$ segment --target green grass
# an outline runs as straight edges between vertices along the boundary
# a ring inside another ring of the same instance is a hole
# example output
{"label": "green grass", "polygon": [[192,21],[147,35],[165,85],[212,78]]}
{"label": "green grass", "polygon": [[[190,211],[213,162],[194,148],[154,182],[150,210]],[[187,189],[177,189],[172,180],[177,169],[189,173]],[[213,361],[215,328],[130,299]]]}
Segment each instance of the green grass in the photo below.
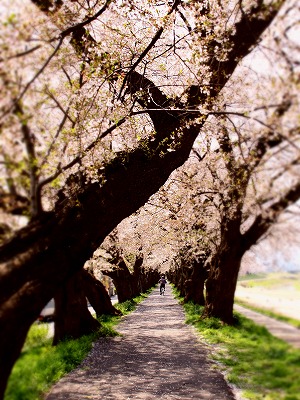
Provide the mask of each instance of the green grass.
{"label": "green grass", "polygon": [[253,273],[249,273],[249,274],[239,276],[238,280],[239,282],[244,281],[246,281],[256,279],[265,279],[267,276],[267,274],[263,273],[256,273],[258,274]]}
{"label": "green grass", "polygon": [[130,300],[128,300],[122,303],[119,303],[115,304],[115,307],[122,312],[123,315],[126,315],[131,312],[135,310],[136,306],[146,298],[151,293],[153,289],[149,289],[146,293],[141,294],[138,296]]}
{"label": "green grass", "polygon": [[40,399],[42,394],[46,392],[52,384],[76,367],[81,362],[92,347],[92,342],[97,338],[97,334],[88,335],[76,340],[70,340],[62,342],[53,348],[51,344],[52,340],[47,337],[48,326],[35,324],[30,329],[25,345],[21,354],[12,371],[4,399],[7,400],[19,400],[17,399],[27,400]]}
{"label": "green grass", "polygon": [[[39,400],[49,390],[51,386],[66,374],[78,366],[90,351],[93,343],[97,338],[101,337],[116,336],[120,334],[114,329],[122,317],[104,315],[98,319],[102,325],[98,332],[84,336],[76,340],[68,340],[61,342],[55,347],[52,346],[52,340],[48,336],[48,328],[47,324],[33,324],[29,332],[21,354],[14,367],[10,377],[5,395],[4,400]],[[114,305],[125,315],[133,311],[139,303],[147,297],[150,291],[126,302]]]}
{"label": "green grass", "polygon": [[235,385],[242,390],[244,398],[254,400],[300,400],[300,350],[295,349],[282,341],[274,337],[263,327],[256,325],[250,320],[235,312],[236,322],[235,326],[222,325],[218,319],[201,319],[202,307],[190,303],[184,304],[187,319],[186,322],[195,326],[203,340],[210,344],[212,349],[212,357],[223,370],[226,376],[227,381]]}
{"label": "green grass", "polygon": [[248,303],[240,299],[236,298],[235,299],[235,303],[240,305],[244,307],[260,313],[281,321],[285,322],[297,328],[300,328],[300,320],[299,320],[282,315],[274,312],[262,307],[258,307],[251,305]]}
{"label": "green grass", "polygon": [[300,290],[300,272],[293,273],[285,272],[274,272],[267,274],[249,274],[239,277],[238,282],[241,286],[248,287],[261,287],[266,289],[287,288],[298,291]]}

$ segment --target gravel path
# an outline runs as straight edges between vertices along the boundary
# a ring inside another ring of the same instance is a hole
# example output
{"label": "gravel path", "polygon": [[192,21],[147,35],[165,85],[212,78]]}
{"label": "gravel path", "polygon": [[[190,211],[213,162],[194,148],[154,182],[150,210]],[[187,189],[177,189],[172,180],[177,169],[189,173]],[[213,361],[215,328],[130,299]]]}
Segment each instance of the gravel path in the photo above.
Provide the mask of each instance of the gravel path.
{"label": "gravel path", "polygon": [[192,327],[185,325],[183,309],[173,297],[169,285],[164,296],[160,296],[157,289],[128,316],[123,318],[117,329],[122,335],[122,337],[101,339],[96,342],[92,350],[81,366],[63,378],[53,388],[45,400],[60,400],[64,399],[75,400],[93,399],[110,400],[126,400],[130,399],[147,400],[159,399],[172,400],[210,399],[215,400],[232,400],[236,398],[224,379],[222,375],[208,359],[208,347],[197,339]]}

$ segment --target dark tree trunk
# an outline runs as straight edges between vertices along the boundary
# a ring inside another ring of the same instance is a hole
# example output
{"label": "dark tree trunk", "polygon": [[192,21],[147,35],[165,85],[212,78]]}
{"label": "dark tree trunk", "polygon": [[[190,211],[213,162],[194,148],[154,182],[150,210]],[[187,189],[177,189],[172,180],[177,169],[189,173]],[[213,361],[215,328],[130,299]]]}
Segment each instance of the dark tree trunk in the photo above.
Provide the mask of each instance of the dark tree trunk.
{"label": "dark tree trunk", "polygon": [[[11,369],[21,350],[30,326],[38,317],[41,311],[54,295],[57,290],[72,274],[81,269],[85,262],[89,259],[105,238],[122,220],[143,205],[148,199],[165,181],[171,172],[187,158],[198,129],[192,132],[191,128],[185,137],[185,144],[175,153],[166,153],[166,158],[156,157],[150,159],[139,149],[128,155],[127,165],[113,161],[107,170],[109,178],[103,186],[93,183],[82,184],[82,181],[69,182],[65,185],[66,189],[69,184],[78,187],[73,201],[71,190],[67,198],[58,204],[55,212],[46,214],[16,234],[14,238],[0,248],[0,261],[3,265],[0,272],[0,319],[1,323],[0,338],[0,400],[3,396]],[[133,297],[130,289],[120,285],[118,295],[126,299]]]}
{"label": "dark tree trunk", "polygon": [[82,278],[83,272],[79,271],[70,278],[65,285],[62,286],[57,292],[54,297],[55,303],[55,313],[54,317],[55,325],[55,331],[53,341],[54,345],[63,340],[70,338],[76,339],[84,335],[89,334],[99,329],[100,323],[94,318],[92,316],[88,309]]}
{"label": "dark tree trunk", "polygon": [[135,296],[137,296],[145,291],[144,287],[145,283],[144,278],[144,271],[142,267],[144,259],[142,255],[137,255],[135,261],[133,268],[133,279],[135,280],[134,287],[136,288],[136,292]]}
{"label": "dark tree trunk", "polygon": [[186,281],[189,280],[191,274],[191,270],[189,267],[183,266],[178,270],[178,284],[177,288],[179,289],[180,295],[180,296],[185,297],[186,293]]}
{"label": "dark tree trunk", "polygon": [[131,299],[136,296],[138,292],[136,279],[130,272],[124,261],[120,261],[117,268],[110,271],[103,271],[103,273],[111,277],[113,280],[117,293],[119,302],[121,303]]}
{"label": "dark tree trunk", "polygon": [[173,269],[167,272],[167,279],[174,284],[174,286],[178,288],[179,282],[179,276],[180,276],[178,268],[173,268]]}
{"label": "dark tree trunk", "polygon": [[181,294],[184,298],[185,299],[188,293],[188,290],[190,290],[192,286],[192,282],[191,278],[193,270],[193,269],[190,265],[182,268],[182,273],[180,281],[181,290]]}
{"label": "dark tree trunk", "polygon": [[206,278],[208,274],[204,267],[203,263],[201,261],[200,263],[196,262],[193,267],[191,278],[186,281],[186,294],[184,300],[186,302],[192,300],[196,304],[204,306],[205,304],[204,287]]}
{"label": "dark tree trunk", "polygon": [[121,315],[122,313],[113,306],[109,295],[103,284],[92,275],[92,274],[85,270],[82,270],[82,278],[83,288],[85,295],[89,301],[91,305],[95,311],[97,316],[98,317],[104,314],[107,315]]}
{"label": "dark tree trunk", "polygon": [[230,252],[222,255],[221,254],[212,262],[209,277],[206,282],[206,301],[204,313],[204,317],[215,317],[221,319],[224,323],[233,324],[233,313],[234,297],[241,260],[241,257],[235,257],[233,253]]}
{"label": "dark tree trunk", "polygon": [[128,268],[123,259],[118,262],[118,266],[111,270],[101,271],[112,278],[117,291],[118,299],[120,303],[131,299],[145,292],[149,289],[156,284],[159,278],[159,274],[157,270],[150,269],[146,271],[142,268],[143,260],[143,256],[137,256],[133,268],[133,272],[131,273]]}
{"label": "dark tree trunk", "polygon": [[242,236],[240,232],[241,217],[239,212],[235,220],[223,221],[221,237],[221,242],[218,250],[212,258],[210,265],[208,278],[206,281],[206,293],[205,308],[203,314],[204,317],[215,317],[221,319],[224,323],[233,324],[233,314],[234,296],[242,257],[244,253],[242,249]]}
{"label": "dark tree trunk", "polygon": [[[14,303],[2,306],[0,310],[1,319],[2,321],[0,329],[1,343],[1,360],[0,385],[0,399],[3,399],[4,393],[9,375],[15,361],[18,357],[23,346],[24,340],[30,327],[35,319],[35,315],[30,308],[29,302],[23,299],[23,308],[19,307],[14,310]],[[26,310],[27,318],[23,318],[24,310]],[[11,327],[15,330],[12,333]],[[16,303],[19,299],[15,299]],[[42,310],[42,306],[40,310]]]}
{"label": "dark tree trunk", "polygon": [[144,293],[149,289],[156,285],[159,279],[160,275],[158,270],[149,269],[147,270],[143,270],[141,281],[142,286],[142,290],[141,293]]}

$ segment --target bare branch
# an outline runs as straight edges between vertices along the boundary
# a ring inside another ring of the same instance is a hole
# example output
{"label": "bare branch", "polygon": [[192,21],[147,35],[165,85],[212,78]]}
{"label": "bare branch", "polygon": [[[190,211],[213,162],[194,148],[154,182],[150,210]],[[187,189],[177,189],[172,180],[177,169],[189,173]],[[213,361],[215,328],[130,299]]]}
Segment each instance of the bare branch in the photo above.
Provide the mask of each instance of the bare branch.
{"label": "bare branch", "polygon": [[73,124],[76,122],[69,116],[68,112],[70,108],[70,105],[66,111],[54,95],[49,89],[50,88],[46,87],[46,92],[49,96],[55,103],[62,112],[71,123]]}
{"label": "bare branch", "polygon": [[68,107],[68,108],[65,113],[64,112],[63,118],[59,125],[56,133],[46,153],[44,158],[41,163],[40,168],[42,168],[46,163],[54,146],[55,142],[62,130],[68,117],[68,112],[70,107]]}
{"label": "bare branch", "polygon": [[41,75],[48,65],[53,58],[59,50],[62,44],[64,38],[60,38],[57,45],[52,53],[45,62],[44,64],[39,70],[33,77],[25,86],[24,88],[18,96],[13,102],[3,113],[1,117],[3,117],[13,110],[13,108],[18,104],[25,94],[34,81]]}
{"label": "bare branch", "polygon": [[6,60],[9,60],[15,58],[19,58],[27,55],[34,52],[35,51],[41,48],[41,45],[38,45],[32,48],[19,53],[15,54],[4,59],[5,58],[0,58],[0,62],[2,62]]}
{"label": "bare branch", "polygon": [[207,153],[206,151],[202,157],[201,154],[194,148],[192,148],[193,153],[197,156],[198,160],[201,161],[204,159],[207,154]]}
{"label": "bare branch", "polygon": [[278,219],[282,212],[286,210],[289,206],[293,204],[300,199],[300,182],[298,182],[286,193],[277,201],[272,204],[268,209],[263,210],[263,212],[257,216],[255,220],[251,226],[242,236],[242,243],[243,251],[246,251],[260,239]]}
{"label": "bare branch", "polygon": [[15,106],[15,113],[18,117],[20,121],[21,125],[21,129],[23,136],[28,156],[28,161],[27,166],[29,171],[30,183],[30,200],[31,212],[32,216],[36,216],[41,210],[41,199],[37,191],[39,176],[34,143],[34,137],[28,125],[28,123],[25,119],[25,115],[20,103],[18,102]]}

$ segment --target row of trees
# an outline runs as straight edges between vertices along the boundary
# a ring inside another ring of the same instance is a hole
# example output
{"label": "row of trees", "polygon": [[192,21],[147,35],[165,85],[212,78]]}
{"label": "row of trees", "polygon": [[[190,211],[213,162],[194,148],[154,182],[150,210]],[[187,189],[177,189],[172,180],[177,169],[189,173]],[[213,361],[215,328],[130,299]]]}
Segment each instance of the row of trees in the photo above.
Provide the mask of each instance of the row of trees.
{"label": "row of trees", "polygon": [[[118,224],[145,204],[165,183],[172,172],[181,167],[192,153],[198,164],[189,162],[187,171],[181,170],[189,179],[191,201],[182,209],[176,206],[177,198],[170,200],[175,230],[196,233],[197,253],[211,252],[206,313],[220,317],[225,321],[231,321],[235,283],[242,255],[270,226],[285,207],[299,198],[299,181],[292,179],[280,188],[280,198],[271,197],[265,207],[258,206],[246,230],[242,226],[253,207],[248,196],[253,176],[272,151],[295,149],[290,165],[297,167],[297,116],[291,120],[289,112],[297,106],[297,97],[273,96],[271,103],[262,96],[257,109],[244,104],[233,110],[234,94],[248,83],[235,76],[236,67],[258,44],[262,36],[277,16],[279,27],[285,19],[290,23],[272,39],[283,50],[282,41],[291,42],[289,35],[295,22],[288,7],[282,8],[284,1],[265,3],[253,0],[248,3],[179,1],[158,3],[145,1],[116,3],[112,1],[33,1],[21,2],[14,0],[13,8],[7,1],[1,9],[4,22],[1,27],[1,35],[5,39],[1,47],[1,130],[2,135],[1,174],[2,178],[1,195],[3,244],[0,249],[1,270],[0,293],[1,322],[0,345],[0,399],[3,395],[10,371],[20,352],[29,328],[47,302],[54,296],[63,314],[68,311],[64,308],[82,293],[88,295],[97,284],[87,286],[91,276],[83,272],[83,266]],[[124,293],[124,297],[132,295],[150,278],[148,272],[141,269],[142,257],[137,252],[129,294]],[[117,283],[127,275],[125,259],[115,249],[110,248],[116,269],[107,270]],[[282,50],[281,55],[290,67],[288,81],[295,92],[297,87],[296,61]],[[94,328],[95,322],[84,314],[76,323],[76,330],[86,334],[86,327]],[[239,121],[239,117],[255,123],[259,136],[252,134],[253,126]],[[218,143],[218,151],[212,151],[212,138]],[[201,211],[214,208],[209,217]],[[175,223],[178,218],[184,223],[184,229]],[[70,293],[70,302],[65,302],[66,293]],[[175,241],[182,242],[182,237],[178,235]],[[291,123],[285,124],[285,115]]]}
{"label": "row of trees", "polygon": [[110,250],[109,260],[103,265],[103,257],[97,251],[92,259],[87,262],[84,268],[76,273],[63,285],[55,292],[54,301],[55,305],[54,322],[54,333],[53,344],[55,345],[61,341],[71,337],[76,338],[89,334],[99,329],[101,325],[98,320],[94,318],[88,310],[87,300],[95,311],[97,317],[104,315],[121,315],[121,312],[113,306],[108,292],[104,285],[98,277],[99,273],[107,275],[112,278],[118,294],[118,298],[119,302],[124,302],[144,293],[156,284],[159,278],[159,273],[157,269],[148,268],[144,268],[142,255],[135,256],[133,262],[125,262],[126,259],[121,255],[121,248],[114,245]]}

